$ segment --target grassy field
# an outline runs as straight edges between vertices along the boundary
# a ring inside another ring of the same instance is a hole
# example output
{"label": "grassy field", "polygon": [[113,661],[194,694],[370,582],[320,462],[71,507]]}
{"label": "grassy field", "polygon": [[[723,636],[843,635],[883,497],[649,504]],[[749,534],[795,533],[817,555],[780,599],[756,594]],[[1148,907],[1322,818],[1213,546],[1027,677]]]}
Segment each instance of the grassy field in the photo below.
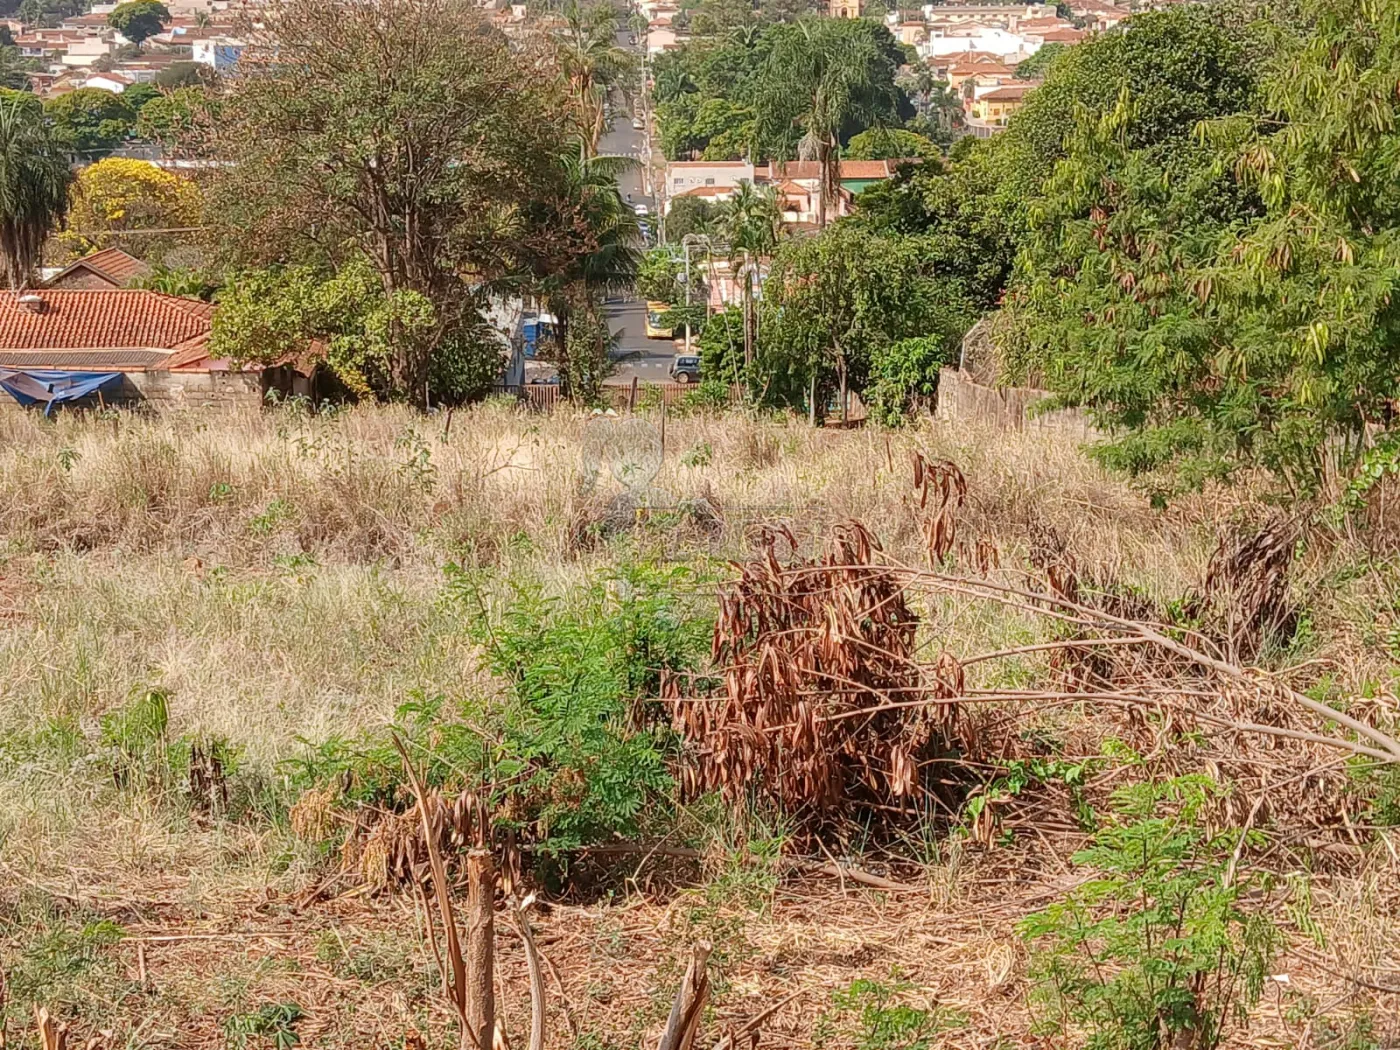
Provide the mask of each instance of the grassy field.
{"label": "grassy field", "polygon": [[[543,417],[492,404],[444,417],[379,407],[311,417],[293,406],[236,416],[0,417],[0,872],[0,958],[12,1039],[42,1003],[83,1035],[110,1028],[109,1046],[403,1046],[412,1029],[436,1047],[456,1041],[414,895],[347,878],[333,836],[306,836],[288,814],[308,785],[295,764],[328,740],[369,740],[415,699],[457,712],[507,710],[510,687],[484,663],[483,632],[525,586],[587,623],[614,603],[614,576],[639,566],[672,581],[683,607],[713,616],[714,591],[758,545],[760,524],[786,524],[803,552],[817,550],[841,521],[862,520],[896,560],[927,563],[910,454],[956,462],[969,484],[959,529],[995,546],[1006,578],[1024,577],[1047,536],[1072,556],[1085,585],[1165,609],[1202,584],[1220,538],[1269,509],[1239,493],[1208,492],[1160,512],[1051,433],[1003,434],[927,423],[905,432],[812,430],[798,421],[693,414],[659,418]],[[799,844],[775,815],[698,798],[638,825],[697,848],[699,861],[640,854],[602,872],[582,863],[540,891],[549,904],[537,919],[556,1013],[549,1045],[584,1048],[648,1046],[664,1020],[688,943],[714,942],[717,989],[705,1039],[792,995],[765,1028],[764,1046],[963,1047],[1067,1045],[1035,1027],[1020,920],[1076,884],[1072,831],[1010,830],[988,843],[955,827],[922,824],[880,841],[838,836],[799,852],[895,874],[920,892],[892,895],[824,875],[783,874],[764,858]],[[1286,846],[1290,864],[1309,856],[1309,909],[1280,920],[1286,942],[1240,1046],[1385,1047],[1400,1037],[1400,883],[1400,835],[1379,825],[1385,783],[1367,781],[1327,837]],[[1393,728],[1400,594],[1382,536],[1338,521],[1299,540],[1288,588],[1302,615],[1258,660]],[[962,655],[1036,644],[1052,632],[1035,614],[947,596],[927,598],[922,627],[940,648]],[[524,959],[515,938],[502,937],[499,985],[510,1032],[523,1033],[527,1011]],[[219,751],[230,797],[211,807],[192,797],[190,749]],[[968,674],[987,688],[1040,682],[1049,665],[1035,655]],[[152,766],[140,724],[158,695],[160,762]]]}

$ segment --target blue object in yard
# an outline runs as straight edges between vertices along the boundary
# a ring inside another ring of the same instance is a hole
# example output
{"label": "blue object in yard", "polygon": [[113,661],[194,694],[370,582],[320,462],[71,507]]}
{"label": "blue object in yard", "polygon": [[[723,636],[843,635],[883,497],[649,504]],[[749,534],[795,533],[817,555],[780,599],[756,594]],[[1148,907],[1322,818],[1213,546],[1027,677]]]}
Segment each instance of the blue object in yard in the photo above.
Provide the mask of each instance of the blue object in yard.
{"label": "blue object in yard", "polygon": [[522,332],[524,356],[528,359],[536,358],[538,352],[540,340],[552,337],[555,320],[553,315],[546,313],[541,313],[534,317],[525,319],[522,324]]}
{"label": "blue object in yard", "polygon": [[14,370],[0,367],[0,385],[23,406],[45,403],[45,416],[49,415],[56,404],[80,399],[95,392],[108,383],[122,378],[122,372],[102,373],[42,370]]}

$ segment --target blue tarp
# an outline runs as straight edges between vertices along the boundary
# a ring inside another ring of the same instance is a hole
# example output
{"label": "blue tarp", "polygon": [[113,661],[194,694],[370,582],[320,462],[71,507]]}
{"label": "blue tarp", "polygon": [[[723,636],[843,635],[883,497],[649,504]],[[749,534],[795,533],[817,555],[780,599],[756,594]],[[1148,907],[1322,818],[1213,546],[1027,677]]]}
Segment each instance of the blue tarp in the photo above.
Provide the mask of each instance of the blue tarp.
{"label": "blue tarp", "polygon": [[49,415],[56,404],[79,399],[95,392],[107,383],[121,379],[122,373],[104,373],[40,370],[15,370],[0,368],[0,385],[22,405],[29,406],[40,402],[45,403],[45,415]]}

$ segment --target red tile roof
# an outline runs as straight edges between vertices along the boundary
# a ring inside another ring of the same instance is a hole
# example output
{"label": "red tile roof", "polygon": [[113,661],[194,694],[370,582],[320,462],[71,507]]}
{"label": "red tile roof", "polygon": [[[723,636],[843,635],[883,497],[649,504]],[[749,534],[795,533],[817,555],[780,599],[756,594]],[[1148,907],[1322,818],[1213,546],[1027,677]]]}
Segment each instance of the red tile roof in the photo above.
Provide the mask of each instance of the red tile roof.
{"label": "red tile roof", "polygon": [[1020,101],[1038,85],[1032,84],[1018,84],[998,87],[978,97],[975,101]]}
{"label": "red tile roof", "polygon": [[[893,170],[890,164],[897,163],[882,160],[872,161],[842,160],[840,164],[839,179],[882,179],[890,177]],[[820,164],[816,161],[799,161],[795,162],[774,162],[771,166],[771,177],[776,180],[807,179],[817,179],[820,174]]]}
{"label": "red tile roof", "polygon": [[42,308],[36,311],[20,303],[18,293],[0,294],[0,351],[73,350],[172,350],[211,331],[212,304],[144,290],[123,289],[101,290],[44,289],[28,293],[42,298]]}
{"label": "red tile roof", "polygon": [[150,273],[149,265],[120,249],[114,247],[97,251],[79,259],[52,276],[47,283],[53,283],[79,269],[90,270],[118,285],[123,285],[133,279]]}

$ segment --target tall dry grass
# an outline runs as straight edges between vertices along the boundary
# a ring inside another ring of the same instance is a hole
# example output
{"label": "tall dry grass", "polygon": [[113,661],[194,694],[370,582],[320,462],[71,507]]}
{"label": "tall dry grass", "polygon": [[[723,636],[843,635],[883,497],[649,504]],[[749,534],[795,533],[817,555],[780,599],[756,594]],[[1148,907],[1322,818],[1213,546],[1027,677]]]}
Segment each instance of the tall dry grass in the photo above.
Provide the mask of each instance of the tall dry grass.
{"label": "tall dry grass", "polygon": [[[101,718],[151,687],[170,695],[171,733],[227,737],[246,768],[275,787],[279,762],[312,741],[384,723],[412,695],[489,696],[461,607],[442,599],[444,562],[476,563],[489,587],[528,574],[560,594],[607,565],[636,557],[718,563],[751,550],[758,523],[785,523],[803,546],[815,547],[835,522],[858,517],[903,561],[925,560],[909,454],[955,461],[970,483],[960,528],[995,542],[1005,567],[1026,566],[1029,546],[1052,532],[1090,578],[1163,604],[1202,584],[1211,551],[1230,525],[1265,511],[1246,494],[1214,492],[1156,512],[1121,479],[1104,474],[1070,439],[925,423],[904,432],[812,430],[799,420],[700,415],[667,419],[664,457],[654,478],[618,480],[596,453],[614,421],[564,412],[545,417],[488,404],[447,418],[381,406],[312,417],[294,410],[117,418],[0,413],[0,863],[18,886],[65,887],[78,902],[154,898],[196,914],[223,914],[237,902],[300,889],[316,861],[276,822],[211,822],[114,785],[95,753]],[[1388,690],[1400,637],[1400,594],[1392,568],[1341,536],[1322,536],[1302,549],[1294,589],[1310,624],[1294,660],[1311,660],[1315,679]],[[1037,640],[1045,625],[980,604],[947,599],[922,610],[929,638],[955,652],[978,652]],[[1396,928],[1378,887],[1363,880],[1337,886],[1318,913],[1353,944]],[[941,908],[955,914],[974,885],[961,874],[955,845],[929,876]],[[224,1003],[243,1003],[267,971],[236,953],[219,961]],[[167,995],[186,996],[170,1016],[200,1016],[212,994],[194,969],[162,976]],[[405,958],[422,955],[400,929],[384,935]]]}

